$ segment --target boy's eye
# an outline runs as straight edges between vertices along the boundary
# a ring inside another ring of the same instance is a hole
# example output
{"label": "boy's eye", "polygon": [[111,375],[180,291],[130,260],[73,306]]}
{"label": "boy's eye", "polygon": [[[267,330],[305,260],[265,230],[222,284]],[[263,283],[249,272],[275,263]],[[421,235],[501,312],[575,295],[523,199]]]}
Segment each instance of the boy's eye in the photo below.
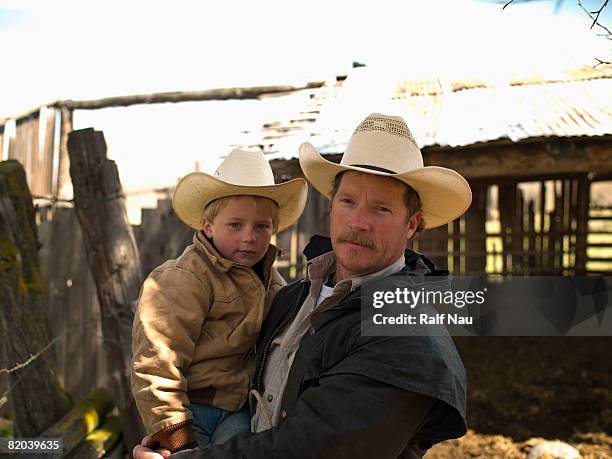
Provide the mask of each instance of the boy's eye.
{"label": "boy's eye", "polygon": [[261,223],[257,225],[257,227],[263,229],[267,229],[271,228],[272,225],[268,223]]}
{"label": "boy's eye", "polygon": [[228,223],[228,226],[232,228],[240,228],[241,224],[238,222],[230,222],[232,223]]}

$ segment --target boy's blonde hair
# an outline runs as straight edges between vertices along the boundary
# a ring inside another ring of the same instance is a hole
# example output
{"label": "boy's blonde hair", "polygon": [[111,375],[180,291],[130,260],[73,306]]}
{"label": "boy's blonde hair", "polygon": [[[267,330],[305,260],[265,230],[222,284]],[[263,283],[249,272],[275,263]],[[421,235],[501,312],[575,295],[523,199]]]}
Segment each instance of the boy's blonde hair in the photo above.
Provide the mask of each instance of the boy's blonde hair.
{"label": "boy's blonde hair", "polygon": [[263,206],[268,208],[272,214],[273,232],[276,232],[279,222],[278,212],[279,208],[278,204],[272,200],[261,196],[242,195],[222,197],[214,200],[205,207],[203,218],[213,224],[214,220],[220,211],[228,205],[231,200],[234,200],[239,197],[249,197],[254,199],[256,206]]}

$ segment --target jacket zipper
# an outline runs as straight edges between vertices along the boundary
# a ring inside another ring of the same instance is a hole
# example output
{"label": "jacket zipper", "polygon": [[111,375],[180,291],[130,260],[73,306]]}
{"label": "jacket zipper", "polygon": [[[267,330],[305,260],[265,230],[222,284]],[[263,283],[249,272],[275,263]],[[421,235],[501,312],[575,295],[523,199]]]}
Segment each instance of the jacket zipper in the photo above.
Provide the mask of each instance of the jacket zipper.
{"label": "jacket zipper", "polygon": [[261,380],[263,375],[263,371],[268,352],[271,347],[271,344],[274,339],[291,318],[295,317],[298,309],[298,305],[300,305],[302,301],[302,297],[305,289],[305,282],[303,282],[301,288],[300,292],[295,303],[289,313],[281,323],[277,327],[273,332],[265,343],[263,349],[263,353],[260,366],[257,371],[257,375],[255,381],[255,386],[258,391],[261,392]]}

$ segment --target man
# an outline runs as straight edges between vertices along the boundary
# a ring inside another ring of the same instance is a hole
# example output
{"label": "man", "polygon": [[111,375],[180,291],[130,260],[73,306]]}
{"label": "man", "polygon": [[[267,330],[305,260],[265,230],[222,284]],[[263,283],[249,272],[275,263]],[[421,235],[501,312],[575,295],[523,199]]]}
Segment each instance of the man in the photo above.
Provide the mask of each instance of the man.
{"label": "man", "polygon": [[[309,261],[306,279],[288,285],[280,291],[262,328],[257,347],[257,368],[252,392],[257,400],[252,421],[253,433],[239,434],[221,445],[205,450],[189,450],[177,454],[176,458],[418,458],[435,443],[466,433],[465,410],[466,378],[462,363],[449,336],[361,336],[362,282],[380,280],[392,275],[413,276],[448,275],[446,271],[436,269],[426,257],[406,249],[406,243],[418,230],[440,226],[460,216],[471,204],[471,192],[466,180],[454,171],[439,167],[424,167],[420,151],[403,119],[373,113],[359,125],[349,142],[340,164],[325,161],[309,142],[300,147],[300,164],[306,177],[319,192],[331,198],[330,238],[314,237],[304,251]],[[138,446],[134,451],[136,459],[146,459],[151,451]]]}

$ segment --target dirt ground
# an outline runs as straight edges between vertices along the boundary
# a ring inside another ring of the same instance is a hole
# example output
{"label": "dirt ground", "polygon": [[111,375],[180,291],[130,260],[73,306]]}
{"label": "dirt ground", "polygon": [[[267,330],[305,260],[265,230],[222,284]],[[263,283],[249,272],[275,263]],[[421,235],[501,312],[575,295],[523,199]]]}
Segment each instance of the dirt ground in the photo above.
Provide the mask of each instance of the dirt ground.
{"label": "dirt ground", "polygon": [[455,338],[468,374],[468,434],[462,438],[437,445],[426,454],[425,459],[502,458],[516,459],[526,458],[530,448],[543,440],[561,440],[577,448],[585,459],[612,459],[612,339],[608,338]]}
{"label": "dirt ground", "polygon": [[459,458],[526,458],[530,448],[543,440],[561,440],[577,448],[585,459],[612,458],[612,338],[509,337],[455,338],[468,375],[468,434],[462,438],[437,445],[426,454],[426,459]]}

